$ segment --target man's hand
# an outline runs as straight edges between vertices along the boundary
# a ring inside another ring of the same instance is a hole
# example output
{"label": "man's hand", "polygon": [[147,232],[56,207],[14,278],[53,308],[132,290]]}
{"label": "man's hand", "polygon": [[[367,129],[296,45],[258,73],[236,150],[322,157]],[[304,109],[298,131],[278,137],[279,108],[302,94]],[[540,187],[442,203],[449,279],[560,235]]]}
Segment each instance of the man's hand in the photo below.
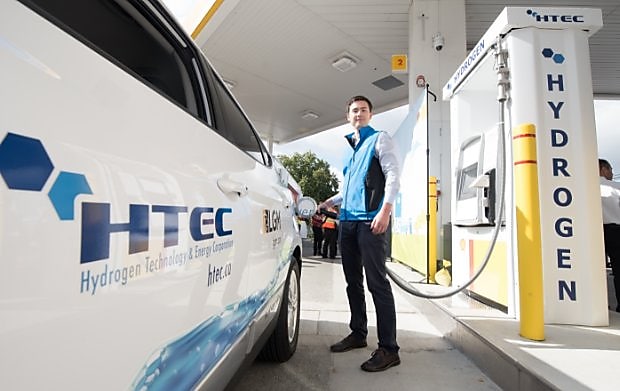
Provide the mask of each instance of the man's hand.
{"label": "man's hand", "polygon": [[392,208],[392,204],[386,203],[382,207],[371,223],[370,228],[373,234],[380,234],[385,233],[388,227],[390,220],[390,216]]}

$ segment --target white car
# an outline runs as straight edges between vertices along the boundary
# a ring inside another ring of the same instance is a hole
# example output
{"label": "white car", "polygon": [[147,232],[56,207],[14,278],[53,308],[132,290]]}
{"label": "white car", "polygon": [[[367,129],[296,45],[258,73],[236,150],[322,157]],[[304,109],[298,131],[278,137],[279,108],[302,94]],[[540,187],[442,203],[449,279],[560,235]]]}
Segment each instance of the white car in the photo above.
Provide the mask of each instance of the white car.
{"label": "white car", "polygon": [[0,0],[0,332],[0,390],[122,390],[150,390],[223,389],[243,363],[259,355],[275,361],[286,361],[296,350],[299,327],[301,241],[296,227],[295,202],[300,193],[284,168],[273,160],[247,118],[209,63],[162,5],[157,0]]}

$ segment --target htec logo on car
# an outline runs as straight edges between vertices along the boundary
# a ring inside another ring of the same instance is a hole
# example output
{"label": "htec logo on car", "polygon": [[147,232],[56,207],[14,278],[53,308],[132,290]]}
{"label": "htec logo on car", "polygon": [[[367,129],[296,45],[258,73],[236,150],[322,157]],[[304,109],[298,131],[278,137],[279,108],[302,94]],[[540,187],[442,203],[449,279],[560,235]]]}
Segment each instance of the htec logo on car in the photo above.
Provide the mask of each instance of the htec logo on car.
{"label": "htec logo on car", "polygon": [[[110,250],[110,237],[112,233],[129,232],[128,254],[133,254],[148,251],[149,245],[150,215],[155,214],[163,215],[164,224],[163,228],[164,248],[178,245],[179,215],[189,213],[189,231],[193,240],[197,242],[232,235],[234,231],[226,228],[226,216],[233,212],[232,208],[198,207],[190,208],[186,206],[129,204],[129,221],[116,223],[111,222],[111,203],[83,202],[82,206],[81,253],[80,260],[82,264],[109,258]],[[8,132],[0,144],[0,172],[8,188],[12,190],[41,191],[54,169],[54,165],[40,140]],[[60,220],[74,220],[74,199],[81,194],[93,194],[84,174],[61,171],[51,187],[48,196]]]}
{"label": "htec logo on car", "polygon": [[[129,254],[133,254],[147,251],[149,247],[149,216],[153,213],[161,213],[164,217],[163,233],[164,237],[164,247],[178,246],[179,215],[188,213],[188,207],[182,206],[129,204],[129,221],[125,223],[111,223],[110,218],[110,204],[83,202],[82,207],[82,225],[81,264],[109,258],[110,240],[111,233],[122,232],[129,232]],[[189,214],[189,231],[193,240],[197,242],[214,238],[215,235],[222,237],[232,235],[232,231],[225,228],[225,216],[233,212],[230,208],[194,207]]]}

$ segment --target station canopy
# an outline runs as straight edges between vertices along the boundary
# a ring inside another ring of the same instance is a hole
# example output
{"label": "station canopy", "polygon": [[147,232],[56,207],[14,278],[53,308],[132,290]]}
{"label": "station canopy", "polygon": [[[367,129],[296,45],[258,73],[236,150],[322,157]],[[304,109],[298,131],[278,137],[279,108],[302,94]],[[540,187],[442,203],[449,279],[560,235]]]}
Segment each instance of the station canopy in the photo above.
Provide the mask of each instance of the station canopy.
{"label": "station canopy", "polygon": [[[345,123],[345,102],[352,95],[366,95],[372,98],[376,114],[408,103],[409,75],[392,73],[391,59],[393,54],[408,54],[409,12],[412,0],[263,0],[259,1],[217,0],[213,2],[201,2],[212,8],[192,13],[204,16],[194,21],[193,36],[243,107],[263,138],[278,143],[290,142]],[[474,46],[505,6],[602,8],[604,27],[590,39],[593,85],[595,97],[620,97],[620,5],[619,0],[560,0],[538,1],[465,0],[467,51]]]}

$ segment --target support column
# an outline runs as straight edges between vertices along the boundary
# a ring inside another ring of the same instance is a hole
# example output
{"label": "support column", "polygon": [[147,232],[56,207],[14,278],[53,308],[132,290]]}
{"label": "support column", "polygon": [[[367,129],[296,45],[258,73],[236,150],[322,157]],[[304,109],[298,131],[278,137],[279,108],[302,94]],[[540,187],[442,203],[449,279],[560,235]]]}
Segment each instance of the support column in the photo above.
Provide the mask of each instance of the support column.
{"label": "support column", "polygon": [[[444,239],[442,227],[450,221],[450,201],[451,197],[450,180],[450,117],[449,102],[441,100],[441,89],[467,53],[465,34],[465,0],[414,0],[409,13],[409,104],[413,106],[425,89],[416,86],[416,80],[419,75],[423,75],[431,91],[438,95],[437,102],[429,98],[429,173],[438,179],[437,189],[440,194],[437,199],[439,207],[437,217],[438,240],[437,245],[437,257],[442,259],[450,256],[443,253]],[[443,36],[444,42],[442,49],[438,51],[433,44],[433,37],[438,33]]]}

